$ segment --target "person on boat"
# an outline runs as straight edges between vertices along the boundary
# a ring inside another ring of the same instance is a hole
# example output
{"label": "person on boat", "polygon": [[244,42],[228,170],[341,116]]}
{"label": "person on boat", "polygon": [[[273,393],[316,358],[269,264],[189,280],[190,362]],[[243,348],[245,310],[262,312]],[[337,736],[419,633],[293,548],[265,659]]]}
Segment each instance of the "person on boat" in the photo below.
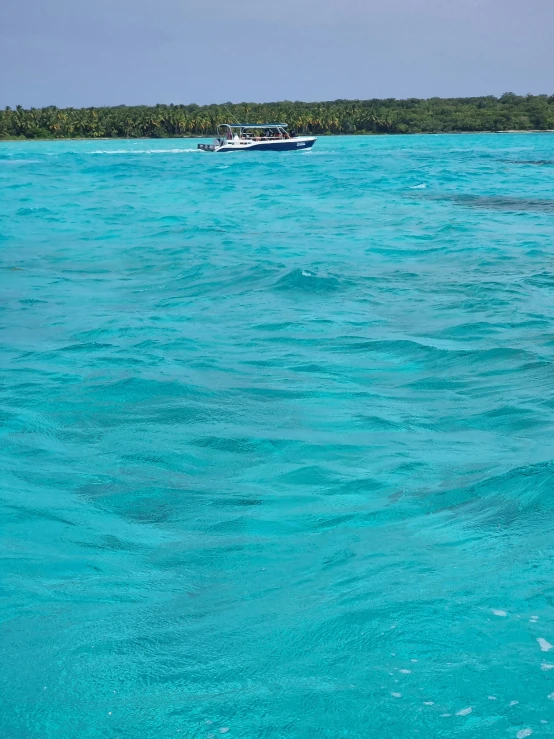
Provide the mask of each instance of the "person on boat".
{"label": "person on boat", "polygon": [[298,135],[297,131],[293,129],[292,131],[291,129],[290,136],[292,138],[296,138]]}

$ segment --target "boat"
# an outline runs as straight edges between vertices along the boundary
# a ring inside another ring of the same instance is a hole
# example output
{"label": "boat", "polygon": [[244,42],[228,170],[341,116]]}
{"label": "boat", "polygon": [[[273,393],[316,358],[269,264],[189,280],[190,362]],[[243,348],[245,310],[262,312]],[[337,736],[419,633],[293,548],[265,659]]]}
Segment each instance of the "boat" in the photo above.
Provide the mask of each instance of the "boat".
{"label": "boat", "polygon": [[278,123],[274,124],[223,124],[218,126],[218,135],[211,144],[198,144],[198,149],[211,152],[264,151],[280,151],[305,150],[311,148],[316,141],[316,137],[298,135],[296,131],[287,132],[287,124]]}

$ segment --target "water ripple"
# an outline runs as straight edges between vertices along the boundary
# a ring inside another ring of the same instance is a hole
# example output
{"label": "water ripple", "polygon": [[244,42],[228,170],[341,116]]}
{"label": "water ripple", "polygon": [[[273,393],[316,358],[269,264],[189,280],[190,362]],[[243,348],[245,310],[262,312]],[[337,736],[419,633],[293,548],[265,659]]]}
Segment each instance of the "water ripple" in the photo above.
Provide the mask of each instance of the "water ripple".
{"label": "water ripple", "polygon": [[547,653],[554,640],[552,572],[554,449],[554,275],[552,257],[554,135],[323,137],[309,155],[199,156],[192,141],[3,142],[0,146],[0,279],[2,287],[0,362],[2,646],[0,734],[7,737],[253,737],[482,736],[549,736],[554,675]]}

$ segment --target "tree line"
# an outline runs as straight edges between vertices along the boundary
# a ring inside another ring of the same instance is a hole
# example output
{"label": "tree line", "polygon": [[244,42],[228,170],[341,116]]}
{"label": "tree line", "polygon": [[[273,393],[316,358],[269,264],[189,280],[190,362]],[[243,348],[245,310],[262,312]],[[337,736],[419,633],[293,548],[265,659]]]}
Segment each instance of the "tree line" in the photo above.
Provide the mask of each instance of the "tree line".
{"label": "tree line", "polygon": [[384,134],[462,132],[521,130],[554,130],[554,95],[533,95],[519,96],[513,93],[506,93],[500,97],[405,99],[338,100],[326,102],[293,102],[190,105],[122,106],[60,109],[54,106],[25,109],[20,106],[0,110],[0,138],[153,138],[215,135],[218,124],[235,121],[251,123],[282,122],[303,133],[321,134]]}

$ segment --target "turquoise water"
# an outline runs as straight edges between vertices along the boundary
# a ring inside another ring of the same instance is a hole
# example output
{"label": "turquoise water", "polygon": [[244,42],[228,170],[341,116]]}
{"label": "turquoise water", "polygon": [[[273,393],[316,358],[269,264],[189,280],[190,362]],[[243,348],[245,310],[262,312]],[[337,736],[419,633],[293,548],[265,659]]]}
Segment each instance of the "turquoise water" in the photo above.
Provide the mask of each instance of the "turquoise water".
{"label": "turquoise water", "polygon": [[330,739],[552,736],[554,709],[554,440],[554,134],[324,138],[307,153],[226,156],[195,152],[196,141],[29,142],[0,144],[1,431],[1,616],[0,733],[3,739],[210,739],[225,734],[233,739]]}

